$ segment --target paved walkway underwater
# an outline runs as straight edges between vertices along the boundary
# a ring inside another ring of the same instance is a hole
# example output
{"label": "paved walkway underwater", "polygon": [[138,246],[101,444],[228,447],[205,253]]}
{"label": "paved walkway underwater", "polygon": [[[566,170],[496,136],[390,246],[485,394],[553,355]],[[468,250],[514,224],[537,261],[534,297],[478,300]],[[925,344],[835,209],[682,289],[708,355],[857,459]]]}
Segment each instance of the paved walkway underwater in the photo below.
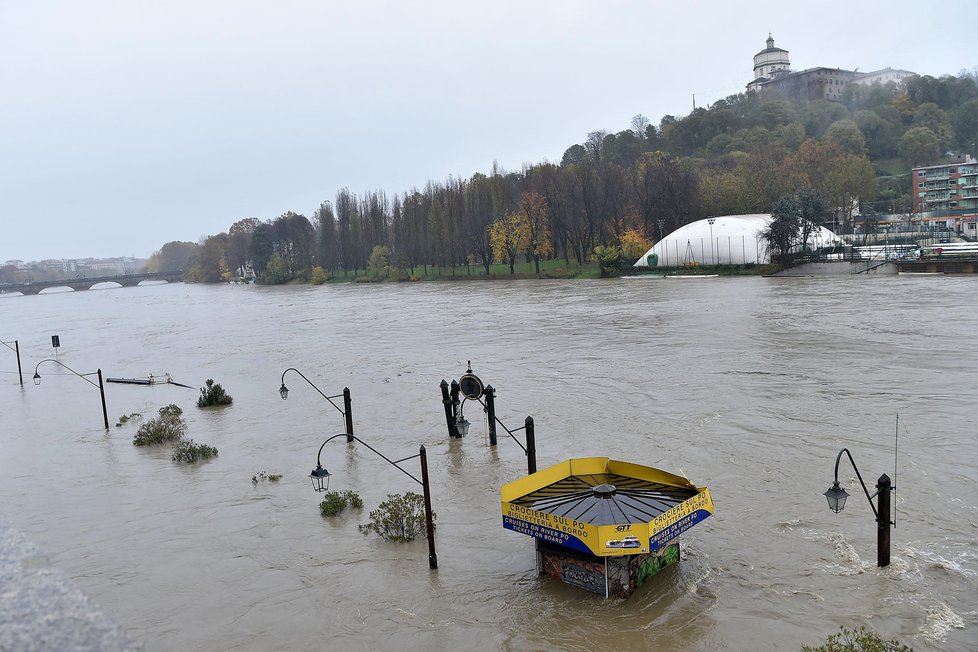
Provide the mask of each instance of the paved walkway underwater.
{"label": "paved walkway underwater", "polygon": [[93,601],[83,594],[63,572],[52,567],[49,562],[24,535],[0,520],[0,649],[4,652],[45,652],[54,650],[77,652],[125,652],[142,650],[144,646],[134,641],[104,615]]}

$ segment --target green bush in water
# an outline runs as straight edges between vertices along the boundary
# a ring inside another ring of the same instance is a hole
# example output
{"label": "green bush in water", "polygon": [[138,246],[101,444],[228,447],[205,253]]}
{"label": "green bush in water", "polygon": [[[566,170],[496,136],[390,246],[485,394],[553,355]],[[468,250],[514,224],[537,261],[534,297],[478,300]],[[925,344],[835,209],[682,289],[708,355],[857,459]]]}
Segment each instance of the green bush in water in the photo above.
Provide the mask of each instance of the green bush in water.
{"label": "green bush in water", "polygon": [[180,440],[174,450],[172,457],[173,461],[192,463],[202,461],[218,455],[218,450],[214,447],[204,444],[200,444],[196,443],[192,440]]}
{"label": "green bush in water", "polygon": [[228,405],[232,403],[233,398],[227,394],[222,386],[211,379],[206,380],[206,387],[200,389],[201,394],[197,402],[197,406],[201,408],[218,405]]}
{"label": "green bush in water", "polygon": [[324,499],[320,504],[321,515],[325,517],[330,517],[338,515],[344,511],[347,506],[357,509],[361,509],[363,505],[363,501],[358,494],[352,491],[337,492],[333,491],[329,491],[324,495]]}
{"label": "green bush in water", "polygon": [[[368,523],[359,525],[360,530],[364,535],[375,532],[383,538],[391,541],[406,542],[412,541],[418,536],[426,532],[426,524],[424,510],[424,501],[421,495],[411,492],[399,495],[388,495],[387,499],[379,505],[377,509],[370,512]],[[436,515],[432,513],[432,521]]]}
{"label": "green bush in water", "polygon": [[150,420],[142,424],[137,431],[133,439],[133,444],[138,446],[155,445],[177,441],[183,438],[186,432],[186,425],[180,416],[183,412],[178,406],[171,404],[159,410],[159,417]]}
{"label": "green bush in water", "polygon": [[803,646],[803,652],[913,652],[913,648],[904,645],[895,640],[887,641],[861,625],[859,629],[855,631],[842,627],[840,632],[828,637],[826,644],[816,647]]}

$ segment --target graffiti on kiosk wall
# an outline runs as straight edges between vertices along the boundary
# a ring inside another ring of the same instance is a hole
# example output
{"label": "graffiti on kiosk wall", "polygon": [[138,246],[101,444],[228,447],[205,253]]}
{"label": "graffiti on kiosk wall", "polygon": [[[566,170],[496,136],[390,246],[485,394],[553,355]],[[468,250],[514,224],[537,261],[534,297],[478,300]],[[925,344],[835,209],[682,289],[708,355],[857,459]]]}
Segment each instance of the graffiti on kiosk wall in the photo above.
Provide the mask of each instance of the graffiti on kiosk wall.
{"label": "graffiti on kiosk wall", "polygon": [[602,595],[606,595],[606,580],[604,564],[587,562],[567,558],[560,560],[560,579],[567,583]]}

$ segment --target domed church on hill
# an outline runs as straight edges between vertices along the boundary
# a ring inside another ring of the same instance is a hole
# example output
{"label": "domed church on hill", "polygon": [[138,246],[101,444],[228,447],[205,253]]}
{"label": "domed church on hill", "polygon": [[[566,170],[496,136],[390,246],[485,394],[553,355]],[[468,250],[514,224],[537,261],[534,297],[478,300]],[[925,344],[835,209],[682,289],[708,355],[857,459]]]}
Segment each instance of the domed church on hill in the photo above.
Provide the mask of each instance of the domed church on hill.
{"label": "domed church on hill", "polygon": [[775,47],[773,38],[770,33],[766,42],[767,47],[756,54],[753,59],[754,78],[747,86],[747,91],[756,90],[776,76],[790,72],[789,52],[784,49]]}
{"label": "domed church on hill", "polygon": [[868,85],[875,83],[901,82],[908,77],[917,75],[911,71],[888,68],[866,73],[839,68],[819,67],[810,68],[795,72],[790,69],[789,51],[775,46],[774,38],[769,34],[765,48],[753,56],[753,80],[747,84],[747,91],[775,91],[786,97],[802,102],[810,102],[818,100],[840,101],[844,90],[851,84]]}

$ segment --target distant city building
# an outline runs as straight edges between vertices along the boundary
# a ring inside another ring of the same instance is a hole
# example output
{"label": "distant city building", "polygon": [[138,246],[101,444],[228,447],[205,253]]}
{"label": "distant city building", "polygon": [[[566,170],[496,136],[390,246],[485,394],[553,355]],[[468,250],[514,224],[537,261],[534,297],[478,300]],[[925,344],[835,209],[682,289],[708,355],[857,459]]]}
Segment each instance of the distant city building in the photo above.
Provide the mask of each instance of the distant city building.
{"label": "distant city building", "polygon": [[952,162],[945,164],[912,168],[912,190],[913,212],[923,221],[931,223],[939,221],[945,223],[947,227],[960,233],[967,230],[971,236],[976,236],[976,216],[978,216],[978,162],[969,155],[957,156]]}
{"label": "distant city building", "polygon": [[754,78],[747,86],[747,91],[773,90],[789,98],[802,102],[821,100],[839,101],[845,88],[851,84],[870,85],[874,83],[900,82],[916,73],[910,71],[887,68],[872,72],[864,73],[838,68],[816,67],[798,71],[791,71],[788,51],[774,46],[774,40],[769,33],[765,48],[754,56]]}
{"label": "distant city building", "polygon": [[117,257],[102,259],[91,258],[81,259],[47,259],[30,263],[17,262],[18,269],[28,270],[34,268],[46,271],[63,278],[72,278],[79,277],[121,275],[140,273],[144,272],[147,260],[132,257]]}

